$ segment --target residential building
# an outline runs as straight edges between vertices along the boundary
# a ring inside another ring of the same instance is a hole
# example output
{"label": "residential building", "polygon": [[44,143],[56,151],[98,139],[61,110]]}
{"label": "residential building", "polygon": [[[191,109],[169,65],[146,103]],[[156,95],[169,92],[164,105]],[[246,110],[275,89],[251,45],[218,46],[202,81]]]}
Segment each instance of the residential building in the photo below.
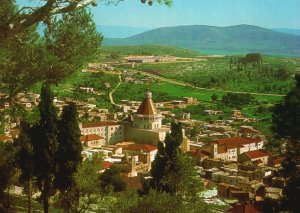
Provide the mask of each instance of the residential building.
{"label": "residential building", "polygon": [[265,165],[269,164],[268,163],[269,154],[264,150],[260,149],[261,150],[257,150],[246,152],[243,153],[238,156],[238,161],[242,163],[248,161],[261,163]]}
{"label": "residential building", "polygon": [[237,161],[238,159],[238,155],[243,153],[246,152],[261,149],[263,148],[264,141],[260,138],[248,138],[238,137],[234,137],[232,138],[226,138],[220,139],[215,142],[214,141],[211,145],[211,157],[215,158],[219,158],[225,161]]}
{"label": "residential building", "polygon": [[113,144],[123,141],[124,141],[124,125],[117,122],[105,121],[107,122],[87,123],[80,123],[79,125],[81,132],[82,135],[86,135],[93,134],[103,137],[105,139],[105,143],[106,145]]}
{"label": "residential building", "polygon": [[104,145],[105,143],[105,139],[102,137],[98,135],[94,134],[87,134],[89,135],[84,135],[80,137],[80,140],[84,146],[91,147],[100,147]]}

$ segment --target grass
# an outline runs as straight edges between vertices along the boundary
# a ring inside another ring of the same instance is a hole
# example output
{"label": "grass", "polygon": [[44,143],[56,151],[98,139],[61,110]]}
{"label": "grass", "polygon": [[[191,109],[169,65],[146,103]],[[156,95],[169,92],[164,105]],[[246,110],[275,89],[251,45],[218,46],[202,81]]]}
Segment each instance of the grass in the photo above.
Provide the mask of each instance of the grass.
{"label": "grass", "polygon": [[[239,91],[257,93],[286,94],[294,84],[293,75],[295,72],[299,72],[300,59],[269,56],[263,56],[263,64],[254,66],[250,63],[245,67],[239,66],[235,64],[230,65],[230,60],[238,60],[238,56],[234,56],[230,57],[201,58],[201,60],[190,62],[164,63],[146,64],[140,64],[134,69],[148,72],[154,74],[168,78],[184,81],[199,87],[210,88],[225,90]],[[285,79],[278,76],[278,71],[281,67],[288,71],[288,75]]]}
{"label": "grass", "polygon": [[[227,93],[220,91],[209,90],[205,90],[194,88],[181,86],[169,83],[163,82],[159,82],[157,83],[152,83],[150,86],[153,96],[154,101],[169,101],[173,99],[180,99],[183,97],[192,97],[204,102],[211,101],[211,97],[214,93],[220,98]],[[127,83],[123,83],[119,87],[114,94],[117,102],[124,99],[131,100],[142,100],[147,86],[145,85],[139,85]],[[275,103],[281,100],[283,97],[268,95],[254,95],[255,98],[262,103]]]}
{"label": "grass", "polygon": [[[113,109],[108,99],[107,94],[107,89],[104,84],[106,82],[110,83],[112,88],[113,88],[118,84],[119,80],[118,75],[113,74],[101,73],[90,73],[76,72],[65,79],[57,85],[52,87],[53,92],[58,98],[69,97],[73,98],[74,100],[87,101],[88,98],[96,98],[96,105],[100,108],[106,108]],[[79,87],[93,87],[97,94],[88,94],[80,90],[79,91]],[[39,82],[33,86],[30,90],[32,92],[38,94],[40,93],[41,83]]]}

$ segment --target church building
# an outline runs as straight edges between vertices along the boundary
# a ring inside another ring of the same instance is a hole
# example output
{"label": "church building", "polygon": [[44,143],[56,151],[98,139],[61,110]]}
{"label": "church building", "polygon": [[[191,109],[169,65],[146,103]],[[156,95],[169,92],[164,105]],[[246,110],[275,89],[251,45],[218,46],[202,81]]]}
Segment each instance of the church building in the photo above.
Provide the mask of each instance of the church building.
{"label": "church building", "polygon": [[162,115],[158,111],[155,106],[152,99],[152,94],[148,89],[145,94],[145,97],[142,102],[137,111],[133,116],[133,121],[125,125],[125,139],[128,141],[135,141],[150,144],[155,144],[160,141],[164,141],[167,132],[170,131],[170,128],[162,125]]}

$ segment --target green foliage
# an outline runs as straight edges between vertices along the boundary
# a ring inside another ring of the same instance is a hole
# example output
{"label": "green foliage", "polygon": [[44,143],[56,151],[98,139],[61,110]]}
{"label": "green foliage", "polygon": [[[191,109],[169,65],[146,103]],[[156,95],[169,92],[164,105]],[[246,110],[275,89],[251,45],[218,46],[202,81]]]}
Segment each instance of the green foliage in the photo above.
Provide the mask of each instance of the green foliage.
{"label": "green foliage", "polygon": [[100,187],[102,192],[106,194],[107,194],[112,191],[115,192],[120,192],[126,190],[126,183],[125,183],[120,175],[120,171],[116,166],[115,168],[114,166],[109,169],[106,169],[103,174],[100,175]]}
{"label": "green foliage", "polygon": [[0,142],[0,194],[0,211],[3,212],[9,212],[10,204],[10,190],[12,179],[16,172],[16,166],[17,164],[15,155],[16,156],[17,151],[15,147],[12,143],[4,143]]}
{"label": "green foliage", "polygon": [[251,94],[235,93],[227,93],[227,94],[223,96],[221,102],[228,106],[237,107],[242,107],[240,106],[251,104],[254,100],[253,96],[249,95]]}
{"label": "green foliage", "polygon": [[66,14],[64,14],[60,20],[53,19],[53,27],[45,32],[46,46],[53,58],[52,66],[53,72],[49,73],[52,75],[47,77],[54,80],[60,80],[64,77],[73,72],[81,68],[88,62],[93,60],[98,54],[102,39],[99,33],[97,33],[95,24],[92,20],[92,14],[85,9],[82,9]]}
{"label": "green foliage", "polygon": [[211,97],[212,102],[214,102],[218,100],[218,96],[215,94],[214,93]]}
{"label": "green foliage", "polygon": [[31,207],[32,199],[31,201],[32,191],[32,182],[34,175],[34,159],[33,146],[31,138],[31,131],[29,123],[27,123],[23,121],[21,121],[20,126],[20,132],[19,136],[16,140],[15,138],[14,144],[18,147],[18,152],[16,156],[17,164],[18,162],[18,167],[21,171],[20,178],[19,176],[19,181],[25,185],[24,188],[26,192],[28,198],[28,202],[27,206],[28,208],[28,212],[31,212]]}
{"label": "green foliage", "polygon": [[[181,152],[180,148],[183,138],[182,132],[182,128],[181,124],[173,123],[171,125],[171,133],[167,135],[164,144],[159,142],[158,147],[158,152],[152,164],[151,174],[152,178],[150,181],[150,187],[155,190],[161,192],[166,192],[178,198],[173,199],[183,199],[187,202],[199,202],[199,196],[198,194],[202,188],[201,185],[200,178],[197,174],[194,168],[194,163],[189,156]],[[144,190],[148,190],[145,187]]]}
{"label": "green foliage", "polygon": [[[75,71],[82,68],[89,61],[93,60],[98,53],[102,38],[96,31],[95,25],[92,20],[91,14],[84,9],[66,14],[58,20],[55,18],[49,20],[47,16],[47,24],[52,26],[45,32],[45,38],[41,38],[36,31],[37,25],[28,26],[20,32],[18,36],[13,36],[9,38],[9,42],[4,38],[0,40],[0,81],[6,84],[1,84],[0,89],[6,92],[9,96],[4,98],[10,100],[19,92],[31,86],[37,82],[42,80],[46,80],[56,83]],[[22,19],[21,16],[27,16],[26,12],[22,14],[16,12],[17,6],[11,1],[6,1],[5,5],[0,7],[0,9],[8,7],[15,8],[10,10],[1,18],[6,20],[2,23],[6,25],[13,20]],[[1,32],[1,37],[6,36],[4,26],[0,26]],[[15,30],[19,26],[14,26]],[[34,21],[32,18],[30,21]]]}
{"label": "green foliage", "polygon": [[124,56],[129,55],[158,55],[156,56],[169,55],[179,57],[196,57],[200,55],[199,53],[188,49],[185,49],[171,46],[163,45],[137,45],[135,46],[103,46],[101,49],[103,50],[103,54],[112,55],[119,55],[116,59],[120,57],[120,55]]}
{"label": "green foliage", "polygon": [[53,104],[53,95],[51,91],[49,83],[44,83],[42,86],[40,98],[42,99],[39,104],[40,118],[39,123],[32,127],[32,135],[34,158],[34,174],[37,179],[38,186],[41,191],[41,199],[43,200],[44,210],[46,212],[48,212],[49,204],[49,199],[54,192],[53,182],[55,173],[57,166],[56,159],[56,155],[58,147],[58,138],[57,140],[58,130],[57,123],[58,121],[56,109]]}
{"label": "green foliage", "polygon": [[298,168],[299,164],[300,146],[300,76],[296,74],[295,78],[296,82],[296,87],[291,90],[286,96],[284,102],[276,104],[273,110],[272,124],[273,123],[272,129],[276,138],[282,139],[287,141],[287,155],[286,159],[282,162],[283,170],[283,175],[288,178],[288,183],[284,190],[284,198],[286,203],[287,209],[293,212],[297,212],[300,208],[299,203],[300,197],[300,173]]}
{"label": "green foliage", "polygon": [[[185,82],[197,87],[208,88],[213,88],[219,91],[206,91],[217,94],[220,97],[221,90],[228,90],[240,92],[269,93],[285,94],[287,90],[290,90],[290,86],[293,86],[292,75],[297,71],[297,67],[299,63],[299,60],[294,58],[287,58],[279,57],[263,56],[263,63],[258,65],[245,67],[233,62],[231,66],[228,66],[229,57],[211,57],[207,58],[203,57],[197,60],[189,62],[163,63],[158,63],[140,64],[134,69],[143,71],[171,79],[174,79]],[[278,71],[281,67],[288,72],[288,77],[283,79],[279,79],[277,69]],[[238,60],[238,56],[232,56],[232,60]]]}
{"label": "green foliage", "polygon": [[77,118],[77,108],[75,103],[70,103],[68,106],[64,107],[62,114],[61,119],[58,123],[59,132],[58,135],[58,144],[59,142],[58,150],[56,154],[57,168],[55,175],[54,183],[63,194],[69,189],[75,185],[74,175],[77,171],[77,169],[82,160],[81,152],[83,150],[80,138],[81,133],[78,125]]}
{"label": "green foliage", "polygon": [[240,64],[246,65],[250,63],[253,63],[254,65],[257,64],[261,64],[262,62],[262,55],[259,53],[250,53],[248,54],[244,57],[239,59],[238,62]]}

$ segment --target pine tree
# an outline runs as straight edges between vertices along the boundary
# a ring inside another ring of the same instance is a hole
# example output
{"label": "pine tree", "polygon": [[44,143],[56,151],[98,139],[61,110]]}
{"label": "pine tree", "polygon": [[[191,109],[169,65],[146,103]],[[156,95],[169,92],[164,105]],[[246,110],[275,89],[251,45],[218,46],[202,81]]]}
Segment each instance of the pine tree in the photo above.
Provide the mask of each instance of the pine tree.
{"label": "pine tree", "polygon": [[44,211],[45,213],[49,213],[49,202],[50,198],[54,193],[53,181],[57,165],[56,160],[56,154],[58,147],[58,142],[57,138],[58,132],[57,123],[58,121],[56,109],[53,104],[53,95],[51,91],[49,83],[43,83],[40,96],[41,100],[38,106],[40,113],[40,120],[38,124],[32,127],[32,139],[34,147],[34,174],[37,180],[38,186],[41,192],[41,199],[43,203]]}

